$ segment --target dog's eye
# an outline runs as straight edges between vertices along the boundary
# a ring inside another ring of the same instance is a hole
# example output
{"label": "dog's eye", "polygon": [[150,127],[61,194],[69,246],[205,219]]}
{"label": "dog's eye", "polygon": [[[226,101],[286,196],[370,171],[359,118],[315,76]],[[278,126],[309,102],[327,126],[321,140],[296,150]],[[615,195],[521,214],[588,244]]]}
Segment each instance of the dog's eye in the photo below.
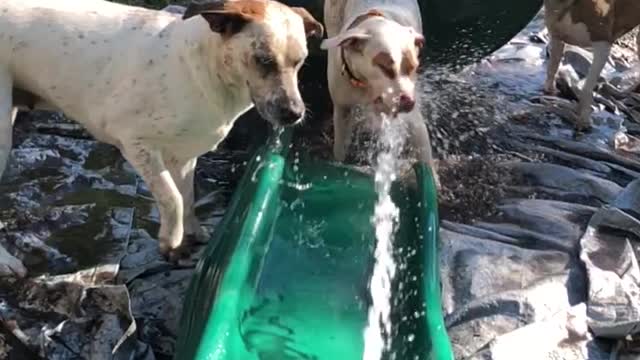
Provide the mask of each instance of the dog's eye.
{"label": "dog's eye", "polygon": [[267,74],[273,73],[277,71],[278,67],[276,60],[272,56],[265,54],[259,54],[255,56],[255,61],[257,66],[264,75],[269,75]]}
{"label": "dog's eye", "polygon": [[256,55],[255,58],[257,64],[262,66],[266,66],[274,62],[274,60],[271,56],[267,55]]}

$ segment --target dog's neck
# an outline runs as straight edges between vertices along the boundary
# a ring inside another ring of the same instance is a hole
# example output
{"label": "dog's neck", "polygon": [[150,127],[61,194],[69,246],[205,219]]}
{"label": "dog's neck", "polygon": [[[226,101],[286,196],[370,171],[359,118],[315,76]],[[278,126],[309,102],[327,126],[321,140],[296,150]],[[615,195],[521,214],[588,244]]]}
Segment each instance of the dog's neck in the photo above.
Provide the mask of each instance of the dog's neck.
{"label": "dog's neck", "polygon": [[363,89],[367,87],[366,81],[357,77],[353,72],[353,71],[349,65],[345,56],[345,49],[341,47],[340,49],[340,53],[342,65],[341,67],[342,75],[346,77],[349,81],[349,82],[354,88],[358,88]]}

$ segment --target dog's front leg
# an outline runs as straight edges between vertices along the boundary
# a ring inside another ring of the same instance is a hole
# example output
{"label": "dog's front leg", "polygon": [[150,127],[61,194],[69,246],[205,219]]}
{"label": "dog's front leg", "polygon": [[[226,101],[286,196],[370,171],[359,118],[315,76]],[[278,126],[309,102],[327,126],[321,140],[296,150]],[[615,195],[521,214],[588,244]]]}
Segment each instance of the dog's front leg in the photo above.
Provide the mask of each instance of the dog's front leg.
{"label": "dog's front leg", "polygon": [[583,86],[578,105],[578,118],[576,124],[576,130],[583,130],[591,127],[591,122],[590,118],[591,114],[591,108],[593,100],[593,91],[597,83],[597,81],[608,59],[611,48],[611,44],[607,42],[595,42],[593,45],[594,58]]}
{"label": "dog's front leg", "polygon": [[12,145],[12,139],[13,133],[12,129],[14,120],[18,109],[13,107],[13,93],[11,76],[5,71],[0,71],[0,178],[1,178],[7,164]]}
{"label": "dog's front leg", "polygon": [[638,59],[640,60],[640,31],[639,31],[636,38],[637,52]]}
{"label": "dog's front leg", "polygon": [[422,117],[418,106],[409,114],[408,123],[407,121],[410,143],[419,161],[426,164],[431,168],[437,188],[440,188],[440,184],[436,165],[433,159],[429,133],[425,122]]}
{"label": "dog's front leg", "polygon": [[183,199],[184,211],[184,228],[185,238],[188,243],[196,241],[201,242],[205,242],[206,240],[195,213],[194,202],[195,193],[194,192],[194,177],[197,160],[196,157],[184,160],[185,157],[175,156],[177,155],[167,154],[166,157],[169,170]]}
{"label": "dog's front leg", "polygon": [[565,48],[565,43],[552,34],[548,47],[549,51],[549,57],[547,65],[547,72],[544,87],[544,93],[548,95],[554,95],[557,93],[555,85],[555,81],[564,52]]}
{"label": "dog's front leg", "polygon": [[352,109],[348,106],[334,105],[333,114],[334,136],[334,142],[333,151],[335,159],[340,162],[344,162],[348,150],[351,143],[354,122]]}
{"label": "dog's front leg", "polygon": [[172,260],[178,255],[177,251],[181,245],[184,232],[183,223],[183,199],[164,161],[161,151],[147,147],[139,141],[134,141],[129,143],[124,143],[121,150],[124,156],[142,177],[157,203],[160,215],[160,223],[159,240],[161,253]]}

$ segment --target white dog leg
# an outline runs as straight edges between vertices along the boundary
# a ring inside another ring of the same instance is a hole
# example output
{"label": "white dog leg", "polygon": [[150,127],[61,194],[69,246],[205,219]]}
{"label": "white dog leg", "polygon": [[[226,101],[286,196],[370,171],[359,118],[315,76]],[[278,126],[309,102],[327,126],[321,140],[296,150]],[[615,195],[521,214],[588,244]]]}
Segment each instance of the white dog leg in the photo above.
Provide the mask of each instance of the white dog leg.
{"label": "white dog leg", "polygon": [[[0,72],[0,178],[1,178],[9,158],[12,145],[12,127],[18,109],[13,108],[12,97],[12,81],[10,75],[6,72]],[[12,255],[0,245],[0,276],[12,276],[23,277],[27,275],[27,270],[24,266],[21,261]]]}
{"label": "white dog leg", "polygon": [[337,161],[342,162],[345,160],[348,149],[351,143],[354,121],[352,111],[350,111],[349,107],[338,106],[334,106],[333,113],[334,135],[334,148],[333,146],[334,157]]}
{"label": "white dog leg", "polygon": [[183,220],[183,199],[163,159],[161,152],[144,147],[140,142],[125,143],[122,152],[125,157],[142,177],[157,202],[160,215],[160,220],[161,224],[159,234],[160,250],[164,255],[170,257],[173,261],[178,255],[177,251],[181,244],[184,233]]}
{"label": "white dog leg", "polygon": [[435,182],[437,187],[440,188],[440,184],[436,165],[433,158],[428,129],[424,120],[420,114],[420,110],[416,109],[410,114],[407,122],[410,142],[419,161],[428,165],[432,170]]}
{"label": "white dog leg", "polygon": [[637,36],[636,38],[637,52],[638,58],[640,61],[640,31],[639,31]]}
{"label": "white dog leg", "polygon": [[13,123],[18,110],[13,108],[12,97],[12,80],[8,72],[0,72],[0,178],[1,178],[7,164],[12,145]]}
{"label": "white dog leg", "polygon": [[183,217],[184,221],[184,230],[185,236],[195,236],[196,240],[202,242],[206,242],[204,235],[199,222],[195,214],[194,201],[194,177],[197,158],[186,160],[180,160],[178,156],[167,155],[166,159],[167,166],[176,185],[183,199],[184,211]]}
{"label": "white dog leg", "polygon": [[564,52],[565,47],[565,43],[561,40],[551,35],[551,39],[548,47],[549,51],[549,57],[547,65],[547,72],[544,87],[544,93],[551,95],[556,95],[555,81]]}
{"label": "white dog leg", "polygon": [[607,42],[597,42],[593,44],[594,58],[583,86],[579,101],[578,110],[578,119],[576,125],[577,130],[582,130],[591,126],[591,122],[590,118],[592,109],[591,108],[593,100],[593,91],[597,83],[597,81],[608,59],[611,48],[611,44]]}

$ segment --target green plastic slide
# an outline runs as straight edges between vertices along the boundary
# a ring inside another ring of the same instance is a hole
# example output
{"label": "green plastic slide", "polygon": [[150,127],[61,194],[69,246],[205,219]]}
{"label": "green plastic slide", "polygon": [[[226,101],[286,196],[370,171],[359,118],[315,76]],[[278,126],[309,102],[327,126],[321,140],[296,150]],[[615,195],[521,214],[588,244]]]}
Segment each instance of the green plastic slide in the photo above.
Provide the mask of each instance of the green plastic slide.
{"label": "green plastic slide", "polygon": [[[363,336],[370,302],[368,284],[374,260],[375,236],[371,221],[377,196],[372,177],[345,166],[324,162],[288,158],[290,131],[285,131],[271,139],[254,157],[236,191],[229,208],[197,267],[185,302],[175,360],[287,360],[292,359],[339,360],[362,360]],[[449,360],[453,358],[441,311],[437,245],[438,223],[435,187],[430,170],[423,165],[415,165],[415,184],[397,183],[392,190],[392,198],[400,210],[400,224],[394,240],[398,265],[393,299],[391,349],[397,359],[418,359]]]}

